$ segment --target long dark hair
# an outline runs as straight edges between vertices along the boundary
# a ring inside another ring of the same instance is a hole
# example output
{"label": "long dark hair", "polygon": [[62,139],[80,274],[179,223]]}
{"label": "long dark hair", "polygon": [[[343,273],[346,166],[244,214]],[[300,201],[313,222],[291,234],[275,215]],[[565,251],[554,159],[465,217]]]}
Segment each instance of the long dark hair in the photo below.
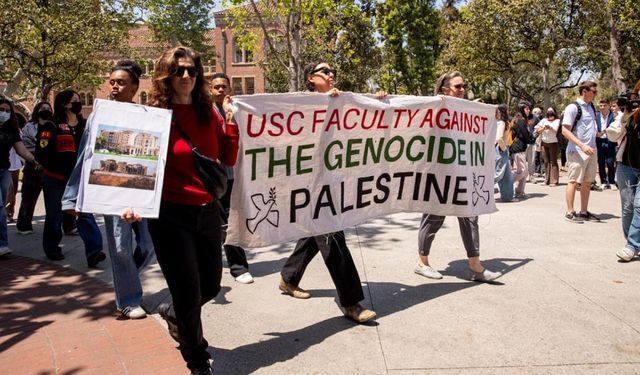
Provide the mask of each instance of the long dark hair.
{"label": "long dark hair", "polygon": [[505,122],[505,123],[509,122],[508,107],[506,104],[501,104],[497,106],[497,111],[500,115],[500,120]]}
{"label": "long dark hair", "polygon": [[39,120],[38,113],[43,106],[46,105],[53,109],[50,103],[46,101],[43,101],[36,104],[31,114],[31,116],[29,121],[34,123],[38,123]]}
{"label": "long dark hair", "polygon": [[4,98],[0,97],[0,104],[8,104],[10,108],[10,118],[1,126],[3,127],[7,126],[14,129],[18,131],[19,127],[18,126],[18,120],[16,114],[15,108],[12,101],[6,98]]}
{"label": "long dark hair", "polygon": [[[76,91],[69,89],[60,92],[55,96],[54,103],[54,120],[58,123],[68,123],[69,120],[66,113],[66,109],[64,106],[70,103],[72,99],[74,94],[79,97],[79,95]],[[78,122],[82,121],[83,119],[81,114],[77,114]]]}
{"label": "long dark hair", "polygon": [[213,117],[212,111],[213,105],[213,98],[210,92],[210,82],[204,76],[204,71],[200,55],[191,48],[183,46],[178,46],[164,52],[155,65],[153,80],[149,103],[152,106],[163,108],[170,108],[174,93],[170,81],[178,66],[178,60],[181,58],[187,58],[192,60],[197,70],[196,82],[193,91],[191,92],[193,109],[196,113],[201,124],[209,124]]}

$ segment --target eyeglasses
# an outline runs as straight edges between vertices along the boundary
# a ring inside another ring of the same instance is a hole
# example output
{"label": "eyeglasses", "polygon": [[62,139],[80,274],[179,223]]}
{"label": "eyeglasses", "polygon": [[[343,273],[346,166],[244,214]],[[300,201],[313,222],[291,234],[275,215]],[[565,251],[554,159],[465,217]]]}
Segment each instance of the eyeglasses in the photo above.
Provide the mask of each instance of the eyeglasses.
{"label": "eyeglasses", "polygon": [[313,74],[320,72],[322,72],[324,75],[329,76],[329,74],[331,74],[335,77],[337,73],[337,70],[326,67],[322,67],[316,69],[311,72]]}
{"label": "eyeglasses", "polygon": [[591,89],[590,91],[595,94],[599,93],[598,92],[598,90],[596,89]]}
{"label": "eyeglasses", "polygon": [[197,76],[198,72],[197,68],[193,66],[187,67],[180,66],[175,69],[172,75],[176,77],[181,78],[184,76],[185,71],[186,71],[189,77],[193,78]]}
{"label": "eyeglasses", "polygon": [[452,86],[450,86],[456,89],[457,90],[466,89],[467,85],[465,84],[457,84]]}

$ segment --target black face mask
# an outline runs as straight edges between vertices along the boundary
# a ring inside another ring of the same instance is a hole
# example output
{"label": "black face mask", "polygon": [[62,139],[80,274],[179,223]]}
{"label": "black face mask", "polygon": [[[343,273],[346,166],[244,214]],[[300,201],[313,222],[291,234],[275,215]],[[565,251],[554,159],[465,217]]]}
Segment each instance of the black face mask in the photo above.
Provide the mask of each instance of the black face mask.
{"label": "black face mask", "polygon": [[51,118],[52,114],[52,112],[48,110],[43,110],[38,112],[38,117],[43,120],[48,120]]}
{"label": "black face mask", "polygon": [[71,110],[72,113],[76,114],[76,115],[80,113],[82,109],[82,103],[80,102],[73,102],[70,110]]}

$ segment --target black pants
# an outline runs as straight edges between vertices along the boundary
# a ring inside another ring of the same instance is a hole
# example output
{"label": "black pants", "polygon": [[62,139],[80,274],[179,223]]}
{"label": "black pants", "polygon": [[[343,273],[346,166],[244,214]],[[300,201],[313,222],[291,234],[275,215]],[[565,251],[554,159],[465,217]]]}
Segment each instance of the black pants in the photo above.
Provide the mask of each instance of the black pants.
{"label": "black pants", "polygon": [[168,285],[172,298],[179,334],[181,338],[180,351],[189,368],[193,370],[208,365],[209,355],[207,351],[208,342],[204,339],[201,318],[201,306],[215,297],[220,289],[222,268],[221,251],[221,228],[218,203],[217,201],[205,206],[189,206],[166,202],[162,202],[158,219],[149,219],[149,228],[158,261]]}
{"label": "black pants", "polygon": [[16,226],[18,230],[22,231],[33,230],[32,221],[37,201],[42,189],[42,172],[35,170],[31,163],[26,163],[23,171],[23,175],[21,193],[21,201]]}
{"label": "black pants", "polygon": [[[249,271],[249,267],[244,248],[238,246],[230,245],[223,245],[226,257],[229,266],[230,272],[233,277],[237,277]],[[230,200],[234,179],[229,179],[228,181],[227,190],[225,194],[220,200],[222,224],[222,242],[226,242],[226,232],[228,224],[228,219],[230,207]]]}
{"label": "black pants", "polygon": [[298,286],[308,265],[317,253],[321,252],[326,266],[336,287],[339,301],[341,306],[345,307],[354,305],[363,300],[364,296],[359,275],[345,241],[344,231],[300,239],[291,255],[287,260],[281,272],[284,282]]}

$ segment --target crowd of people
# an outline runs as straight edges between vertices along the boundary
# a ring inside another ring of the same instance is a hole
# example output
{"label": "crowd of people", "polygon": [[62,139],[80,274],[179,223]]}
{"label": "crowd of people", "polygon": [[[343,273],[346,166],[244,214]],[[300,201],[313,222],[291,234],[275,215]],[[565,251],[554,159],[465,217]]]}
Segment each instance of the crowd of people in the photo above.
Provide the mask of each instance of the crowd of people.
{"label": "crowd of people", "polygon": [[[79,234],[84,243],[87,267],[95,267],[107,258],[102,245],[105,237],[113,275],[116,307],[125,318],[140,319],[148,315],[142,306],[141,271],[156,258],[166,280],[172,299],[158,309],[192,374],[211,374],[208,344],[204,337],[201,316],[202,306],[217,295],[221,287],[223,249],[235,281],[247,284],[253,282],[244,248],[224,244],[233,180],[233,167],[238,156],[239,134],[230,105],[229,78],[220,72],[206,78],[199,54],[187,47],[178,46],[165,51],[155,64],[149,105],[173,111],[159,217],[145,220],[129,208],[119,216],[105,215],[102,233],[93,215],[75,211],[82,172],[85,148],[91,131],[81,113],[82,106],[77,91],[65,90],[57,94],[52,105],[45,101],[35,104],[28,122],[18,113],[10,99],[0,99],[0,200],[0,210],[0,257],[10,254],[6,223],[12,220],[18,172],[22,167],[21,202],[16,225],[17,232],[25,236],[34,232],[32,221],[39,194],[43,193],[46,213],[42,244],[44,255],[52,261],[65,259],[60,243],[64,234]],[[630,261],[640,249],[640,170],[640,112],[630,105],[618,111],[610,100],[600,100],[598,111],[593,105],[598,90],[595,82],[585,81],[579,85],[579,97],[558,115],[555,108],[542,109],[520,101],[512,119],[507,105],[497,105],[495,186],[502,202],[526,198],[525,186],[540,177],[550,187],[558,186],[560,170],[568,172],[565,219],[574,223],[600,220],[588,208],[589,195],[598,170],[602,189],[620,189],[623,231],[627,243],[616,255],[623,261]],[[312,295],[299,286],[308,264],[320,252],[335,285],[340,309],[347,318],[362,324],[375,319],[376,313],[360,304],[364,299],[361,281],[347,245],[343,231],[300,239],[282,269],[278,289],[294,298],[307,299]],[[485,268],[480,260],[478,217],[458,217],[460,232],[468,260],[469,281],[492,282],[503,274]],[[418,258],[414,272],[427,278],[442,279],[442,274],[428,261],[433,241],[446,217],[424,212],[418,233]],[[133,104],[143,70],[133,60],[121,60],[112,68],[109,80],[112,100]],[[207,157],[224,165],[229,179],[227,193],[218,200],[205,187],[194,164],[194,148]],[[334,86],[337,73],[326,61],[315,61],[306,66],[304,77],[309,90],[336,97],[341,94]],[[465,98],[465,76],[454,70],[439,76],[433,94]],[[640,90],[640,80],[628,98],[633,104]],[[574,210],[575,193],[580,190],[580,210]]]}

